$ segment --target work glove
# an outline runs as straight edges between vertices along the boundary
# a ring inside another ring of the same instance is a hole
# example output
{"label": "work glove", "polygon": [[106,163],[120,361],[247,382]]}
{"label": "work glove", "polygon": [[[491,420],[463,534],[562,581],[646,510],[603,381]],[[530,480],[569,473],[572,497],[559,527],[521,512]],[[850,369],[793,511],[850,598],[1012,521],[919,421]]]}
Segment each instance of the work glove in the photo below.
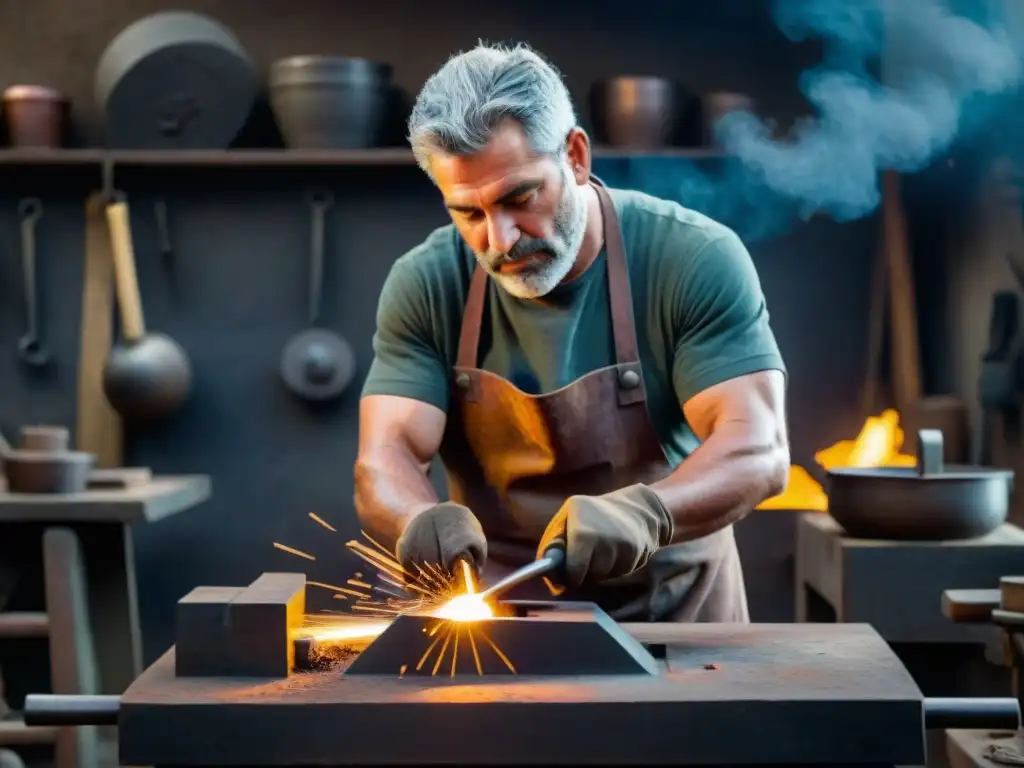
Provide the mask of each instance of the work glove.
{"label": "work glove", "polygon": [[571,589],[627,575],[644,566],[657,549],[670,543],[673,535],[672,519],[656,494],[644,484],[637,484],[600,496],[573,496],[567,499],[546,528],[537,551],[539,559],[551,545],[561,542],[565,549],[565,572],[561,579],[553,575],[548,586],[557,594],[560,587]]}
{"label": "work glove", "polygon": [[457,561],[464,558],[478,575],[485,564],[487,555],[487,542],[481,524],[469,508],[453,502],[442,502],[415,516],[406,526],[397,543],[395,555],[411,580],[420,576],[416,566],[423,568],[431,564],[440,566],[448,573],[453,573]]}

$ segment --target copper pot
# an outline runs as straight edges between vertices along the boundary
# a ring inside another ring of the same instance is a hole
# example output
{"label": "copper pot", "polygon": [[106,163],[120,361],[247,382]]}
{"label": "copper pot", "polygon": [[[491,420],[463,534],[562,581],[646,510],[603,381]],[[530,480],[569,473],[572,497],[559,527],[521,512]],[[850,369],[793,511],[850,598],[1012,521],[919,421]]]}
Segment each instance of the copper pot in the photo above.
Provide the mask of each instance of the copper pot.
{"label": "copper pot", "polygon": [[716,127],[720,119],[733,112],[754,112],[755,104],[752,98],[744,94],[729,92],[713,92],[704,94],[701,98],[701,114],[702,132],[701,141],[704,146],[713,147],[719,144],[716,134]]}
{"label": "copper pot", "polygon": [[56,90],[36,85],[17,85],[6,88],[3,95],[3,107],[10,146],[21,148],[57,148],[63,145],[64,131],[68,102],[65,96]]}
{"label": "copper pot", "polygon": [[675,144],[687,118],[696,104],[695,99],[676,83],[661,77],[633,77],[621,76],[593,83],[590,92],[590,116],[598,142],[609,146],[639,149],[655,149]]}

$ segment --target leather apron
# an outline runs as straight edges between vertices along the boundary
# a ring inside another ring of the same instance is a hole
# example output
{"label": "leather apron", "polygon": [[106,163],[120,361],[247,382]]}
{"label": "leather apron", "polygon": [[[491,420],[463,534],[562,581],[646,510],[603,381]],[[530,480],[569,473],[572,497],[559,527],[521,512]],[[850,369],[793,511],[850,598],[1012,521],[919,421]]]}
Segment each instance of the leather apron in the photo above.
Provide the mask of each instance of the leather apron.
{"label": "leather apron", "polygon": [[[462,323],[457,362],[453,372],[447,428],[440,452],[446,470],[450,499],[469,507],[479,519],[488,539],[488,564],[482,576],[485,584],[532,560],[545,526],[570,495],[598,495],[637,483],[651,484],[672,472],[649,415],[637,341],[628,270],[621,231],[610,195],[600,181],[594,180],[603,216],[610,308],[616,364],[591,372],[554,392],[529,396],[504,378],[479,368],[479,345],[490,279],[479,265],[472,276]],[[645,566],[628,576],[607,581],[563,598],[595,601],[618,621],[745,622],[749,620],[741,567],[731,526],[704,538],[659,549]],[[540,578],[508,598],[552,599]]]}

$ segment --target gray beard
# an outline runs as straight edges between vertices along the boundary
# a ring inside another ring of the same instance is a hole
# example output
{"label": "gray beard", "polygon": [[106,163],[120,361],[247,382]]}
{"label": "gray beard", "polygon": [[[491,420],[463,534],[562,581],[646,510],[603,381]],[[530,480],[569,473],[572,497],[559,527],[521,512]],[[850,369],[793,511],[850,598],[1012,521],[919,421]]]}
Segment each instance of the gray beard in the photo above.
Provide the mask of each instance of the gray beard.
{"label": "gray beard", "polygon": [[[519,299],[533,299],[542,297],[549,293],[563,281],[572,268],[584,238],[587,218],[586,203],[567,168],[563,168],[563,193],[555,216],[554,227],[555,231],[552,239],[523,236],[507,253],[495,253],[491,251],[478,256],[478,261],[488,274],[509,294]],[[525,258],[534,255],[532,266],[515,274],[503,274],[499,271],[502,264]]]}

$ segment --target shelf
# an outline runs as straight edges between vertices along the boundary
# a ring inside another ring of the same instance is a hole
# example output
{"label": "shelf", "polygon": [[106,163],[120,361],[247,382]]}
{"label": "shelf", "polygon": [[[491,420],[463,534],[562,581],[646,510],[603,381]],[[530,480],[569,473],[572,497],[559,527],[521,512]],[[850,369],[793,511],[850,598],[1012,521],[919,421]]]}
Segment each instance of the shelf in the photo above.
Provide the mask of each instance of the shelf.
{"label": "shelf", "polygon": [[[0,166],[99,166],[107,162],[123,167],[205,166],[258,167],[278,166],[289,167],[344,166],[414,166],[412,151],[402,148],[382,148],[362,150],[285,150],[281,149],[195,150],[121,150],[107,151],[100,149],[21,150],[17,149],[0,150]],[[599,159],[665,158],[712,159],[725,157],[719,150],[708,148],[670,148],[654,151],[641,151],[600,147],[594,149],[594,158]]]}

